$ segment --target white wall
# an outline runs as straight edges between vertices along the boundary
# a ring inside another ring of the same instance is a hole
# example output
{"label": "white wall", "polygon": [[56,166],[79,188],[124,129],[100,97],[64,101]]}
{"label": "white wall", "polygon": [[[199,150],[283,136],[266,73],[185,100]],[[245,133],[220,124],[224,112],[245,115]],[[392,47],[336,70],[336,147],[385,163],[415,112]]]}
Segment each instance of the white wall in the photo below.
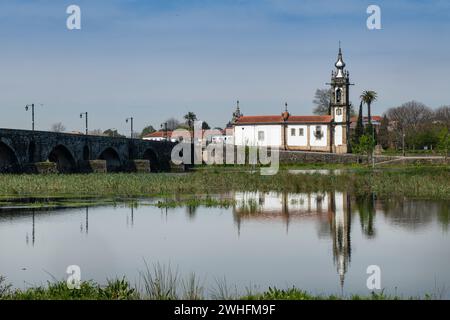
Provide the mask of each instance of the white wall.
{"label": "white wall", "polygon": [[[311,125],[310,127],[309,125],[310,133],[310,146],[315,147],[325,147],[327,146],[328,126],[326,125]],[[316,126],[320,126],[323,134],[321,139],[316,139],[315,134]]]}
{"label": "white wall", "polygon": [[[335,122],[342,122],[344,121],[343,117],[344,109],[342,108],[334,108],[334,118]],[[337,110],[340,109],[341,113],[340,115],[337,114]]]}
{"label": "white wall", "polygon": [[341,126],[336,126],[335,129],[334,138],[335,146],[338,146],[343,145],[343,127]]}
{"label": "white wall", "polygon": [[[307,134],[308,126],[304,125],[288,125],[286,134],[287,140],[287,145],[290,146],[307,146]],[[295,129],[295,136],[291,135],[291,129]],[[303,129],[303,136],[299,136],[299,133],[300,129]]]}
{"label": "white wall", "polygon": [[[261,146],[268,146],[281,147],[281,125],[244,125],[242,126],[235,126],[235,145]],[[258,132],[264,132],[264,140],[260,141],[258,139]]]}

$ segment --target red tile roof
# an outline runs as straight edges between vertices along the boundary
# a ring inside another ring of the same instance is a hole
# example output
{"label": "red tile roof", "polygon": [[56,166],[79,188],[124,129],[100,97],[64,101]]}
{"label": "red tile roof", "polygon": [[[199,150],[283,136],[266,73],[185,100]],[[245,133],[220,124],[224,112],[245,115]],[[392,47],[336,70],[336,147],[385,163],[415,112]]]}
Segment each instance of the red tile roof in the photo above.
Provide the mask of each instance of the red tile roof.
{"label": "red tile roof", "polygon": [[[243,124],[264,123],[284,123],[282,115],[269,115],[267,116],[243,116],[237,119],[237,124]],[[289,116],[287,122],[290,123],[328,123],[332,121],[332,117],[328,115],[322,116]]]}
{"label": "red tile roof", "polygon": [[[380,122],[382,121],[382,117],[380,116],[372,116],[372,121]],[[357,122],[358,118],[356,115],[355,117],[351,117],[350,122]],[[366,115],[364,118],[363,116],[363,121],[366,122],[368,122],[368,118]]]}
{"label": "red tile roof", "polygon": [[172,132],[173,131],[156,131],[152,133],[144,136],[147,138],[161,138],[169,136],[171,136]]}

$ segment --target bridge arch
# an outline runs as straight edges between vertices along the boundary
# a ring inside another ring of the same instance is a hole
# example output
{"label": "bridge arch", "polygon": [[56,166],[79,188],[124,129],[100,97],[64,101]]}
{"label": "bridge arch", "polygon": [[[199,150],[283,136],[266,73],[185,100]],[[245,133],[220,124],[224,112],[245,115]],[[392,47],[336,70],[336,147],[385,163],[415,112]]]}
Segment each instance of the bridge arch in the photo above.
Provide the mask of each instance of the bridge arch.
{"label": "bridge arch", "polygon": [[28,156],[28,161],[29,163],[33,163],[36,162],[36,144],[34,140],[33,140],[29,143],[28,148],[27,154]]}
{"label": "bridge arch", "polygon": [[69,150],[68,148],[63,145],[57,145],[57,146],[53,148],[51,152],[49,153],[48,160],[51,162],[55,162],[57,165],[58,171],[61,173],[72,173],[75,171],[76,167],[76,163],[74,158],[72,154]]}
{"label": "bridge arch", "polygon": [[88,145],[85,145],[83,149],[83,160],[87,161],[90,160],[90,150]]}
{"label": "bridge arch", "polygon": [[157,172],[161,170],[161,165],[157,154],[151,147],[144,152],[143,159],[151,161],[150,162],[151,172]]}
{"label": "bridge arch", "polygon": [[0,142],[0,173],[13,173],[17,172],[18,162],[19,164],[18,159],[16,155],[14,150],[5,143],[1,141]]}
{"label": "bridge arch", "polygon": [[98,158],[101,160],[105,160],[106,161],[107,169],[108,172],[118,172],[122,169],[122,165],[119,154],[114,148],[110,147],[108,148],[107,148],[102,152]]}

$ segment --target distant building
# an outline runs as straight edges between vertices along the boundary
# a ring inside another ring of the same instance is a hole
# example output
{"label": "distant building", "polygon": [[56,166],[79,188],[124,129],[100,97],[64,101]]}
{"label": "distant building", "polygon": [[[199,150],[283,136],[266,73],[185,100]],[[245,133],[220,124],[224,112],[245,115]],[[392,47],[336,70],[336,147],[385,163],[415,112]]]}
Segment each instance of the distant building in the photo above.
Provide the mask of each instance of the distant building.
{"label": "distant building", "polygon": [[[381,122],[383,118],[380,116],[371,116],[371,122],[377,132],[378,132],[379,129],[381,125]],[[358,116],[353,116],[355,117],[351,117],[350,124],[350,129],[352,130],[356,129],[358,118]],[[363,118],[363,124],[365,128],[368,124],[369,123],[368,118],[369,117],[365,116]]]}
{"label": "distant building", "polygon": [[157,131],[150,134],[146,135],[142,138],[143,140],[158,141],[167,141],[176,142],[176,139],[171,138],[172,134],[172,131]]}

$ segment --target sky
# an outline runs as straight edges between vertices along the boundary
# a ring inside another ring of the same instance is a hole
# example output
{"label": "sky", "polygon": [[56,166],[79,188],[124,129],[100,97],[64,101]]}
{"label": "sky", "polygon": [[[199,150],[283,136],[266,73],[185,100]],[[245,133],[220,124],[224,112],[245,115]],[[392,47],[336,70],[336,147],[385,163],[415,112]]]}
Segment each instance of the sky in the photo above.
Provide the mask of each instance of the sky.
{"label": "sky", "polygon": [[[0,0],[0,127],[30,129],[31,113],[24,108],[26,104],[36,103],[36,129],[49,130],[52,124],[60,122],[70,131],[84,131],[84,121],[79,116],[81,112],[89,112],[90,130],[116,128],[121,133],[129,132],[126,117],[134,117],[136,130],[152,124],[156,129],[169,117],[181,119],[189,111],[195,112],[198,118],[209,123],[211,127],[223,126],[230,120],[238,98],[244,115],[281,114],[287,101],[292,115],[308,115],[312,113],[314,93],[317,88],[325,88],[334,67],[340,41],[352,82],[351,99],[356,107],[362,90],[375,90],[380,97],[373,107],[373,114],[381,114],[389,108],[415,99],[433,108],[450,104],[450,0],[386,0],[380,1],[349,0],[345,1],[325,0],[136,0]],[[366,25],[367,7],[373,3],[381,8],[381,30],[369,30]],[[67,7],[73,3],[81,8],[81,30],[67,30]]]}

